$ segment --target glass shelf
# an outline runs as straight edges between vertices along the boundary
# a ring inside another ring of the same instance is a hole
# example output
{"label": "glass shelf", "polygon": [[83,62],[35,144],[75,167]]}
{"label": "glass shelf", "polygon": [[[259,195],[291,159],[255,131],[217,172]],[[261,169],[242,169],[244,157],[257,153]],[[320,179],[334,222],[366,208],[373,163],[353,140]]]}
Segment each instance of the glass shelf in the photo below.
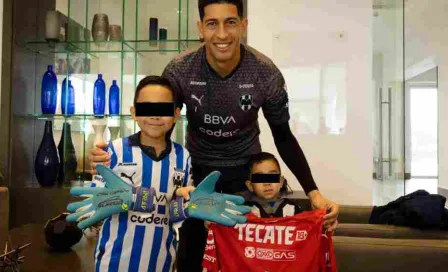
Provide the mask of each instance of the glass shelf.
{"label": "glass shelf", "polygon": [[101,42],[89,41],[80,41],[76,42],[72,42],[78,49],[79,47],[81,51],[87,53],[114,53],[134,51],[130,48],[126,42],[118,41],[105,41]]}
{"label": "glass shelf", "polygon": [[[15,172],[15,176],[20,176],[19,181],[31,188],[39,188],[34,171],[34,161],[44,134],[45,121],[52,121],[54,143],[58,146],[62,139],[68,140],[69,134],[76,154],[77,165],[75,177],[69,177],[70,181],[64,184],[62,188],[74,186],[77,181],[84,181],[88,183],[91,179],[91,167],[88,156],[98,135],[95,129],[106,125],[102,138],[106,142],[116,138],[132,135],[140,130],[137,122],[132,119],[129,109],[132,105],[136,87],[141,79],[147,75],[161,75],[168,63],[179,54],[185,51],[195,50],[201,46],[196,29],[196,20],[199,16],[196,1],[181,0],[147,1],[131,0],[65,0],[56,2],[55,9],[60,13],[60,42],[47,42],[44,37],[45,23],[45,14],[40,14],[36,20],[36,33],[24,34],[14,41],[18,47],[36,55],[27,62],[33,70],[22,69],[26,80],[30,74],[33,79],[21,86],[26,93],[16,94],[21,106],[15,109],[14,118],[18,142],[13,148],[15,154],[25,154],[18,157],[23,167]],[[106,113],[108,99],[107,94],[114,79],[120,89],[120,115],[112,115],[94,116],[93,111],[93,90],[98,74],[102,74],[106,85]],[[48,65],[53,65],[57,80],[57,101],[56,114],[47,115],[41,114],[41,82]],[[94,18],[97,13],[107,14],[110,25],[121,26],[121,41],[93,42],[92,29]],[[75,115],[61,115],[61,97],[63,80],[69,77],[75,90]],[[180,144],[185,144],[186,129],[188,122],[184,114],[177,123],[171,139]],[[158,29],[167,29],[166,39],[150,40],[150,18],[158,18]],[[70,134],[62,133],[66,125],[70,125]],[[64,146],[61,150],[66,154],[70,151]],[[69,164],[60,164],[69,168]]]}
{"label": "glass shelf", "polygon": [[[132,120],[132,116],[130,115],[102,115],[102,116],[90,114],[75,114],[71,115],[53,114],[30,114],[26,115],[16,115],[16,117],[28,118],[32,118],[42,120],[100,120],[104,119],[115,120]],[[187,120],[187,117],[185,115],[181,115],[180,120]]]}
{"label": "glass shelf", "polygon": [[200,40],[136,40],[114,41],[97,42],[91,41],[82,41],[64,42],[50,43],[42,40],[40,41],[27,41],[20,45],[31,51],[42,54],[61,53],[87,53],[91,54],[96,53],[109,53],[132,52],[177,52],[194,49],[198,48],[201,44]]}
{"label": "glass shelf", "polygon": [[67,42],[48,42],[44,40],[36,41],[38,40],[31,40],[33,41],[28,41],[17,44],[21,47],[33,52],[41,54],[65,53],[82,53],[83,51],[75,45],[73,43]]}
{"label": "glass shelf", "polygon": [[136,52],[175,52],[184,51],[188,49],[194,49],[198,48],[201,44],[200,40],[137,40],[135,41],[124,41],[132,50]]}
{"label": "glass shelf", "polygon": [[53,114],[55,115],[49,114],[28,114],[27,117],[29,117],[41,120],[77,120],[84,119],[93,120],[98,119],[96,120],[105,119],[111,119],[132,120],[132,116],[130,115],[102,115],[102,116],[90,114],[77,114],[71,115]]}

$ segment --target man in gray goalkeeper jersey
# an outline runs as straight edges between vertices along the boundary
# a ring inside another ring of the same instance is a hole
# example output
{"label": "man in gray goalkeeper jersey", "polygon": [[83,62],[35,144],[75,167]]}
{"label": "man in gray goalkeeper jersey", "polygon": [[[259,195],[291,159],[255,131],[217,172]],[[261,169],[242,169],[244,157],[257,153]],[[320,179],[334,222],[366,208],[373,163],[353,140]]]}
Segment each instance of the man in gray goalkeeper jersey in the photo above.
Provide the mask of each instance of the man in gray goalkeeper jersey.
{"label": "man in gray goalkeeper jersey", "polygon": [[[276,147],[282,159],[300,183],[315,209],[328,209],[329,213],[324,217],[326,226],[331,231],[336,228],[339,206],[323,197],[318,190],[303,152],[289,127],[288,99],[285,82],[281,73],[271,60],[247,46],[241,44],[240,40],[247,28],[247,19],[243,18],[243,6],[241,0],[199,0],[200,19],[198,26],[201,38],[204,39],[205,45],[193,52],[177,57],[168,64],[163,74],[173,85],[179,104],[186,104],[188,121],[187,136],[187,148],[191,155],[193,180],[199,182],[212,171],[217,170],[223,173],[215,190],[226,193],[235,193],[245,190],[245,181],[248,174],[247,163],[251,155],[261,151],[259,139],[258,112],[261,108],[270,126]],[[206,233],[201,221],[188,219],[182,226],[177,263],[178,271],[201,271],[201,264],[206,238]],[[107,163],[111,160],[100,150],[101,145],[91,153],[90,159],[95,163]]]}

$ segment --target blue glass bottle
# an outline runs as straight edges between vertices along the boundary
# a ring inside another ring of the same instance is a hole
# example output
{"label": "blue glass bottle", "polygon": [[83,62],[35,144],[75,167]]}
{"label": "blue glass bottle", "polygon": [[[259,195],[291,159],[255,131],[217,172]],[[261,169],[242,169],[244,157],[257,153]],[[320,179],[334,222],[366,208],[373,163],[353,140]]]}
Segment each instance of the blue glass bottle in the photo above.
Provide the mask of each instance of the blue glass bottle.
{"label": "blue glass bottle", "polygon": [[37,153],[36,155],[34,168],[36,177],[40,185],[44,187],[53,186],[56,182],[58,175],[60,163],[58,153],[53,137],[52,125],[52,121],[46,121],[45,124],[44,134]]}
{"label": "blue glass bottle", "polygon": [[102,74],[98,74],[98,78],[95,82],[94,86],[93,99],[93,109],[94,115],[104,115],[105,109],[105,95],[106,89],[104,80],[102,78]]}
{"label": "blue glass bottle", "polygon": [[69,114],[74,114],[75,110],[75,91],[73,85],[71,84],[71,80],[68,80],[68,87],[67,84],[67,78],[65,78],[62,83],[61,105],[61,108],[62,114],[66,114],[71,115]]}
{"label": "blue glass bottle", "polygon": [[109,114],[112,115],[118,115],[119,113],[120,104],[119,89],[118,85],[116,80],[113,80],[113,82],[110,88],[109,93]]}
{"label": "blue glass bottle", "polygon": [[43,114],[55,114],[56,110],[57,98],[57,78],[53,70],[53,66],[49,64],[47,70],[43,76],[41,87],[41,108]]}

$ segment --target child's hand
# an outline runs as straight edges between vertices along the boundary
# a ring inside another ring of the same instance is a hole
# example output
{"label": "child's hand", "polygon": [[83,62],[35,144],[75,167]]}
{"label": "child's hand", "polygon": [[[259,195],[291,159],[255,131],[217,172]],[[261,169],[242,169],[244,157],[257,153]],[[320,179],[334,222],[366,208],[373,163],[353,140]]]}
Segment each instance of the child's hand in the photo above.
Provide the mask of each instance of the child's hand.
{"label": "child's hand", "polygon": [[176,190],[176,196],[178,197],[182,197],[186,200],[190,200],[190,196],[189,194],[195,190],[195,187],[193,186],[185,186],[187,187],[182,187]]}

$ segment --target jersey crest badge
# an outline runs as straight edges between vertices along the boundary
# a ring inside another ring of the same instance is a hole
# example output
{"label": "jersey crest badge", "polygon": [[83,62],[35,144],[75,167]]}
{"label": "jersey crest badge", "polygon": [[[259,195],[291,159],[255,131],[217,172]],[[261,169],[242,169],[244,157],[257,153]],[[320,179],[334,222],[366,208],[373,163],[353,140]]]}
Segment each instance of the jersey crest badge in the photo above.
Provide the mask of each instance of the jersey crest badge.
{"label": "jersey crest badge", "polygon": [[181,169],[174,168],[173,177],[172,176],[173,183],[175,187],[182,187],[183,182],[185,177],[185,171]]}
{"label": "jersey crest badge", "polygon": [[250,110],[252,106],[252,95],[248,94],[247,94],[240,96],[239,103],[239,105],[242,110],[246,112]]}

